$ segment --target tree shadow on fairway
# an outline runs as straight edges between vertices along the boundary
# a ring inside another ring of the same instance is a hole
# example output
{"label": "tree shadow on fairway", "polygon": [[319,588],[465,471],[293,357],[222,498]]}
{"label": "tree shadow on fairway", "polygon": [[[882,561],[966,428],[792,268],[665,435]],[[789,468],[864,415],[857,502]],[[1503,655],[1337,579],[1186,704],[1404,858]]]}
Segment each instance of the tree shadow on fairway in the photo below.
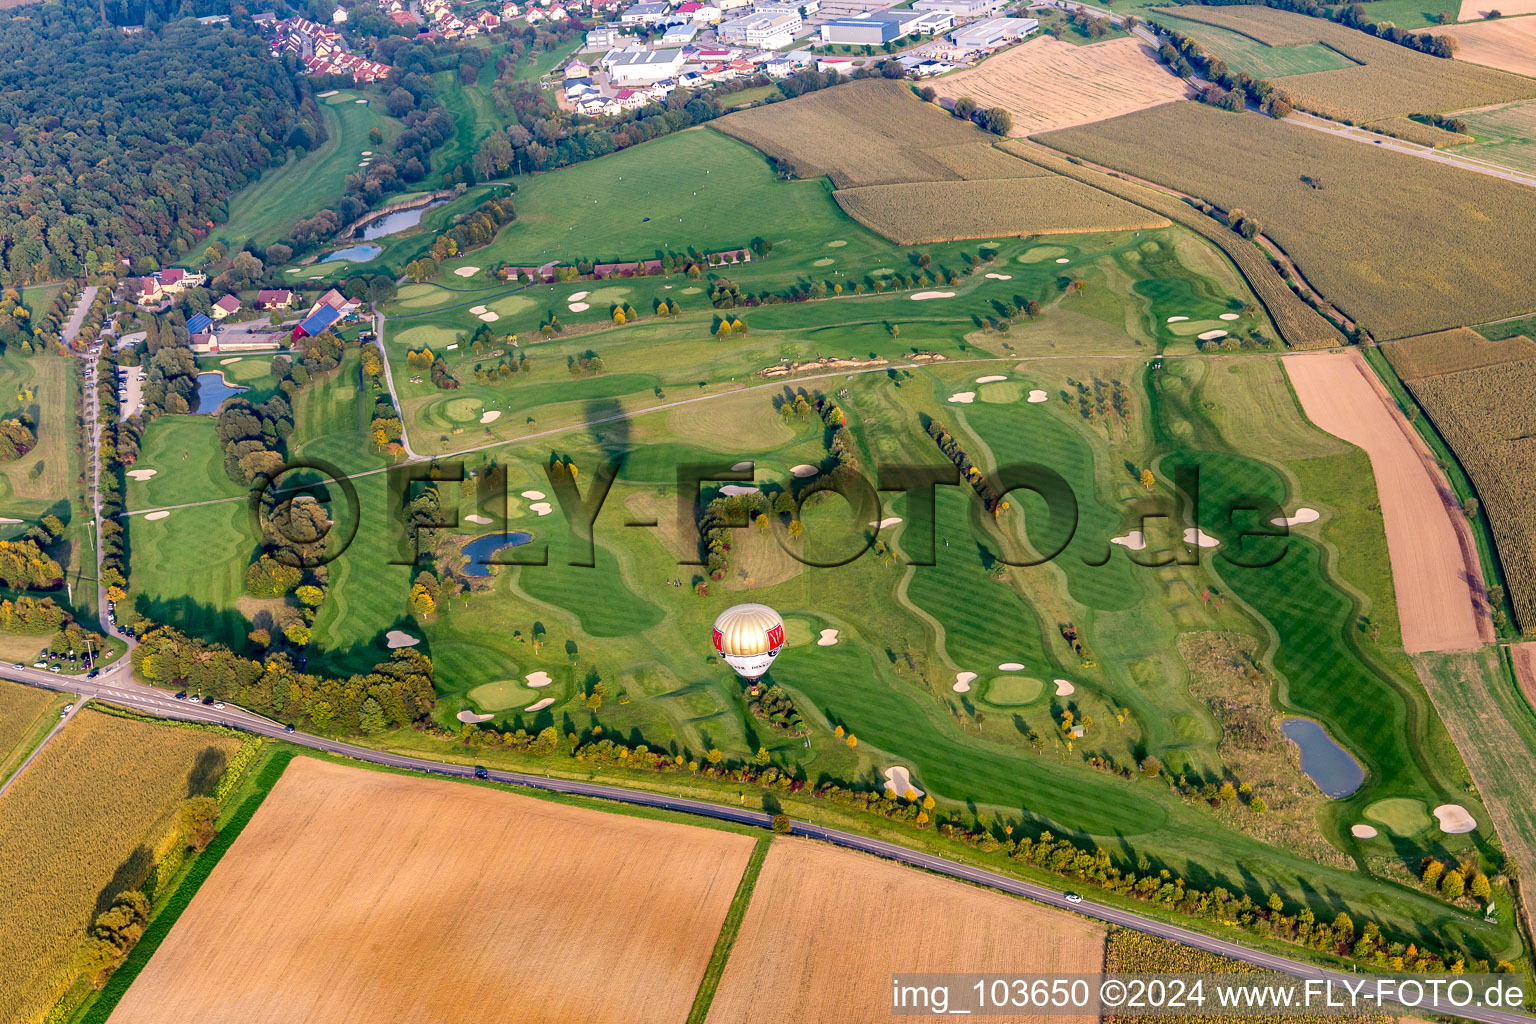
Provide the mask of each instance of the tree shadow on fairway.
{"label": "tree shadow on fairway", "polygon": [[185,634],[224,645],[237,652],[247,652],[250,647],[248,633],[251,627],[243,615],[233,609],[219,609],[184,596],[169,598],[152,598],[142,594],[134,596],[134,612],[158,624],[171,626]]}
{"label": "tree shadow on fairway", "polygon": [[419,638],[421,642],[409,648],[431,658],[431,644],[413,618],[401,615],[369,639],[355,643],[347,647],[322,650],[311,648],[306,655],[306,670],[329,675],[344,676],[368,673],[376,666],[389,660],[394,651],[387,646],[387,634],[392,631],[400,631]]}

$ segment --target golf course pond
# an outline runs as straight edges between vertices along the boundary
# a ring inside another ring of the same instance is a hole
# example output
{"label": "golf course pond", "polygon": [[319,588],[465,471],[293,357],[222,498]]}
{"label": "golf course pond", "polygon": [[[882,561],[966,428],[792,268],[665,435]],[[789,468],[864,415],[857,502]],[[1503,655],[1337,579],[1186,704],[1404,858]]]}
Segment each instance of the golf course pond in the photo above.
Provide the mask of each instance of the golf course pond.
{"label": "golf course pond", "polygon": [[487,563],[500,551],[528,543],[532,538],[532,534],[525,531],[515,531],[508,533],[499,533],[483,535],[466,543],[460,550],[469,560],[462,570],[463,575],[467,577],[483,578],[491,575],[492,565]]}
{"label": "golf course pond", "polygon": [[387,236],[417,226],[427,211],[443,204],[446,200],[439,200],[420,206],[394,211],[369,222],[361,228],[361,238],[365,241],[369,241]]}
{"label": "golf course pond", "polygon": [[1283,733],[1300,747],[1302,772],[1313,780],[1325,795],[1334,799],[1344,798],[1354,793],[1364,781],[1364,771],[1355,759],[1330,736],[1318,723],[1309,719],[1291,718],[1282,721],[1281,726]]}
{"label": "golf course pond", "polygon": [[321,264],[339,261],[346,261],[356,263],[366,263],[378,257],[383,250],[381,246],[372,244],[358,244],[331,252],[319,260]]}
{"label": "golf course pond", "polygon": [[224,401],[229,398],[247,392],[249,388],[241,386],[232,386],[226,382],[221,372],[202,372],[197,375],[197,388],[193,410],[195,414],[216,414]]}

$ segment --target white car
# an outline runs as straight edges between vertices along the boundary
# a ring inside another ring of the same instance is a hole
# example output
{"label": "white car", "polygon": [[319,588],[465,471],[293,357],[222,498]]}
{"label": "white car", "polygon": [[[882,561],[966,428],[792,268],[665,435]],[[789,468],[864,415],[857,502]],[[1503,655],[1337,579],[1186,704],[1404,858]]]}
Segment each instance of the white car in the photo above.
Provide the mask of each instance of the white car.
{"label": "white car", "polygon": [[225,703],[221,701],[216,701],[213,706],[216,709],[222,709],[225,707]]}
{"label": "white car", "polygon": [[61,713],[61,717],[67,716],[74,708],[76,706],[72,703],[66,705],[63,709]]}
{"label": "white car", "polygon": [[1082,896],[1076,893],[1069,892],[1064,894],[1066,899],[1069,903],[1078,904],[1084,901]]}

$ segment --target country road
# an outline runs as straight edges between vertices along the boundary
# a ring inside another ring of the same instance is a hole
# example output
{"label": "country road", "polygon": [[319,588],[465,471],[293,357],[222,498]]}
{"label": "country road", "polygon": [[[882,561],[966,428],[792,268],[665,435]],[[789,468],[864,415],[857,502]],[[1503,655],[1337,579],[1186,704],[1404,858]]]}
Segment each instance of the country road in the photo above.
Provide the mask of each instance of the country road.
{"label": "country road", "polygon": [[[867,837],[806,822],[793,821],[792,834],[875,855],[938,874],[1019,896],[1046,906],[1134,930],[1298,978],[1328,980],[1341,984],[1360,981],[1358,975],[1328,969],[1260,951],[1116,907],[1088,901],[1072,902],[1061,892],[1013,877]],[[28,669],[0,668],[0,677],[109,702],[157,716],[233,727],[313,749],[390,767],[462,778],[473,778],[474,767],[400,755],[299,732],[287,732],[283,725],[231,705],[221,709],[175,699],[172,695],[134,681],[126,663],[119,663],[94,680],[64,677]],[[771,817],[764,812],[604,784],[494,770],[487,773],[494,782],[683,813],[762,828],[771,827]],[[1444,1006],[1426,1003],[1418,1012],[1436,1012],[1492,1024],[1536,1024],[1536,1018],[1505,1010]]]}

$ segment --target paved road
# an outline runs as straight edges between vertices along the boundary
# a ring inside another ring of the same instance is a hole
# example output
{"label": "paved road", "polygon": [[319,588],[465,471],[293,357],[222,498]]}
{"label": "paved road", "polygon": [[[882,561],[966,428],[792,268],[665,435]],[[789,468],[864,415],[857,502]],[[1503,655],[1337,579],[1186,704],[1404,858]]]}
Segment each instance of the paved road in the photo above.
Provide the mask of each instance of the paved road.
{"label": "paved road", "polygon": [[381,359],[386,385],[401,422],[401,443],[410,461],[418,461],[422,458],[412,449],[406,427],[406,419],[393,379],[389,356],[384,344],[384,332],[386,320],[382,313],[375,311],[373,317],[374,324],[375,344]]}
{"label": "paved road", "polygon": [[65,326],[62,337],[66,344],[72,343],[76,338],[86,315],[99,290],[99,286],[87,286],[82,291],[68,321]]}
{"label": "paved road", "polygon": [[[1062,893],[1027,881],[867,837],[796,820],[791,826],[794,834],[861,851],[936,873],[1013,894],[1051,907],[1145,933],[1303,979],[1360,980],[1357,976],[1266,953],[1115,907],[1087,901],[1070,903]],[[374,750],[299,732],[287,733],[282,725],[232,705],[222,709],[176,700],[171,695],[133,681],[125,665],[105,670],[97,680],[71,679],[29,669],[0,668],[0,676],[56,690],[66,690],[164,717],[230,726],[307,747],[385,766],[463,778],[473,777],[473,767]],[[759,811],[599,783],[553,778],[499,770],[488,772],[491,780],[501,783],[667,810],[762,828],[771,827],[771,816]],[[1534,1024],[1535,1018],[1507,1011],[1455,1009],[1451,1015],[1493,1024]]]}

